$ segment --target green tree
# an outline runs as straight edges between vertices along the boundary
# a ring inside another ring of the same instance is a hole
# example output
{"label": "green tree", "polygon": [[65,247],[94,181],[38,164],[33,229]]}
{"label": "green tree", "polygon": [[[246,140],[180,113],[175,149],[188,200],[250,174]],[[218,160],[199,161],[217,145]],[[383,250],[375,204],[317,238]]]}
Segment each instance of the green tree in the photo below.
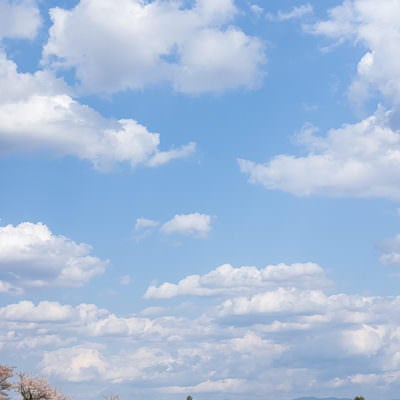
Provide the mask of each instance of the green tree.
{"label": "green tree", "polygon": [[364,400],[366,399],[362,396],[357,396],[353,399],[356,400]]}

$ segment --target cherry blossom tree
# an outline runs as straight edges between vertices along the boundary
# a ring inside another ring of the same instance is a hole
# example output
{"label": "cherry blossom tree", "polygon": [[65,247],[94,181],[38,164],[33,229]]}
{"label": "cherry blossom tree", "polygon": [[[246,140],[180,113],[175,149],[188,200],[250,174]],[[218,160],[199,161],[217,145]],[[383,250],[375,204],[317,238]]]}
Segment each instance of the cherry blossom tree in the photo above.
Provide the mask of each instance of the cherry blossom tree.
{"label": "cherry blossom tree", "polygon": [[13,368],[2,365],[0,365],[0,400],[5,400],[9,398],[8,394],[6,392],[12,387],[12,383],[8,381],[13,375]]}
{"label": "cherry blossom tree", "polygon": [[37,378],[21,373],[19,375],[19,381],[16,385],[16,389],[21,395],[23,400],[67,400],[69,399],[50,386],[46,379],[42,378]]}

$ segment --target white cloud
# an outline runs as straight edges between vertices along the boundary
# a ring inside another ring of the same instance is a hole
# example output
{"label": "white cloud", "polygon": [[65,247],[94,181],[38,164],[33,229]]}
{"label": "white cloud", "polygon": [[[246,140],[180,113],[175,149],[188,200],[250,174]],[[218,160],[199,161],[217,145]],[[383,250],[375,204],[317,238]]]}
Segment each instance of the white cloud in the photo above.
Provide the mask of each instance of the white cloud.
{"label": "white cloud", "polygon": [[36,305],[30,301],[22,301],[15,304],[10,304],[0,308],[0,318],[5,328],[36,330],[43,333],[43,329],[47,333],[57,328],[58,326],[59,334],[63,336],[63,331],[79,335],[84,335],[90,337],[101,337],[126,336],[137,337],[150,336],[155,334],[160,335],[168,334],[171,330],[169,326],[170,320],[161,318],[153,320],[146,318],[133,316],[125,317],[119,317],[105,309],[102,309],[93,304],[80,304],[76,306],[64,305],[57,302],[45,301],[40,302]]}
{"label": "white cloud", "polygon": [[374,386],[391,385],[400,383],[400,371],[391,371],[378,374],[373,373],[369,374],[356,374],[348,376],[342,379],[338,378],[332,380],[331,385],[334,387],[348,386],[347,387],[356,385],[359,387],[364,387],[367,385]]}
{"label": "white cloud", "polygon": [[23,350],[34,351],[38,349],[53,348],[70,345],[72,344],[70,343],[75,341],[74,338],[61,339],[58,335],[43,334],[33,337],[27,337],[23,335],[16,338],[15,343],[15,348],[19,350]]}
{"label": "white cloud", "polygon": [[141,217],[136,220],[135,227],[136,237],[141,238],[147,235],[157,228],[159,232],[168,235],[177,234],[202,238],[207,237],[212,227],[211,228],[212,217],[206,214],[194,213],[189,214],[180,214],[176,215],[170,220],[164,223],[159,228],[160,222],[154,220]]}
{"label": "white cloud", "polygon": [[236,315],[280,313],[292,313],[297,314],[314,312],[315,313],[321,312],[325,308],[327,303],[327,299],[323,292],[314,290],[304,291],[293,288],[288,289],[280,288],[276,290],[260,293],[250,297],[238,297],[227,300],[223,303],[220,312],[220,316],[231,315]]}
{"label": "white cloud", "polygon": [[0,84],[2,88],[0,95],[0,141],[3,151],[17,151],[21,152],[36,151],[48,151],[61,156],[70,155],[89,161],[99,170],[108,170],[118,163],[129,163],[132,168],[140,164],[150,166],[158,166],[174,159],[187,157],[195,151],[195,143],[168,151],[159,151],[160,138],[158,134],[149,132],[146,127],[131,119],[112,120],[106,119],[89,107],[79,103],[71,97],[65,84],[60,80],[55,79],[51,73],[38,71],[34,74],[25,74],[17,72],[17,66],[0,52]]}
{"label": "white cloud", "polygon": [[378,7],[374,0],[345,0],[342,4],[329,10],[329,18],[324,21],[320,21],[312,26],[306,27],[309,32],[340,41],[349,40],[356,44],[362,44],[367,50],[359,61],[357,77],[351,89],[354,100],[361,101],[370,88],[378,90],[385,96],[396,104],[400,104],[400,21],[398,17],[400,13],[400,3],[396,1],[390,1],[380,2]]}
{"label": "white cloud", "polygon": [[[246,381],[238,379],[231,379],[227,378],[229,379],[225,379],[214,381],[209,380],[198,384],[193,386],[181,386],[162,388],[166,391],[172,393],[180,393],[184,394],[191,393],[232,393],[242,392],[244,388]],[[244,389],[247,390],[247,388]]]}
{"label": "white cloud", "polygon": [[[201,286],[216,289],[221,297],[176,300],[176,305],[142,312],[146,317],[131,315],[117,315],[91,304],[72,306],[46,301],[36,304],[25,301],[0,308],[0,347],[2,356],[8,348],[16,358],[23,354],[27,362],[33,358],[43,374],[70,382],[82,382],[82,387],[92,384],[96,386],[118,384],[118,392],[125,397],[137,399],[156,397],[155,393],[209,394],[229,393],[233,395],[262,395],[266,397],[280,397],[289,392],[304,395],[317,387],[328,394],[340,389],[353,393],[360,383],[379,394],[379,388],[373,388],[373,383],[398,380],[400,368],[400,321],[398,312],[400,301],[398,296],[373,297],[329,292],[320,286],[325,274],[320,267],[312,263],[288,265],[282,264],[261,269],[250,267],[235,268],[228,266],[221,267],[201,277]],[[38,347],[26,353],[35,343]],[[131,393],[133,381],[136,393]],[[368,375],[374,379],[369,384]],[[22,338],[29,338],[22,344]]]}
{"label": "white cloud", "polygon": [[179,234],[192,236],[207,237],[211,229],[211,223],[212,219],[209,215],[197,213],[193,213],[191,214],[182,214],[176,215],[170,220],[163,224],[159,231],[165,234]]}
{"label": "white cloud", "polygon": [[376,7],[376,2],[369,0],[346,0],[340,5],[329,10],[328,19],[305,27],[308,32],[341,42],[348,40],[357,45],[363,46],[365,51],[358,64],[357,75],[349,90],[353,101],[361,103],[377,91],[393,104],[393,110],[385,112],[380,109],[373,115],[357,123],[344,125],[340,128],[329,130],[326,136],[317,136],[312,128],[306,126],[301,142],[306,151],[306,155],[298,156],[283,154],[275,157],[266,164],[261,164],[247,160],[239,160],[241,171],[249,175],[250,182],[260,184],[266,188],[282,190],[300,196],[319,195],[332,196],[377,197],[393,199],[400,199],[400,191],[398,187],[400,159],[400,130],[398,105],[400,101],[400,21],[397,17],[400,12],[400,4],[396,1],[385,2]]}
{"label": "white cloud", "polygon": [[91,247],[86,244],[78,244],[63,236],[54,235],[45,224],[24,222],[16,226],[10,225],[0,227],[0,280],[19,289],[52,285],[71,286],[81,286],[95,276],[104,272],[107,262],[91,255]]}
{"label": "white cloud", "polygon": [[286,21],[295,19],[299,19],[305,16],[306,15],[312,14],[314,10],[311,4],[307,3],[307,4],[296,6],[291,10],[287,12],[282,11],[278,11],[277,14],[273,14],[269,13],[265,15],[268,20],[275,21]]}
{"label": "white cloud", "polygon": [[35,0],[3,0],[0,3],[0,40],[4,38],[33,39],[36,35],[38,30],[41,25],[41,19],[39,10]]}
{"label": "white cloud", "polygon": [[115,354],[111,356],[105,356],[101,350],[101,346],[86,346],[80,345],[46,352],[40,365],[45,374],[52,375],[73,382],[82,382],[97,379],[116,383],[137,381],[145,379],[149,381],[156,379],[160,374],[160,369],[164,370],[170,367],[174,362],[170,355],[166,352],[159,349],[143,348],[139,348],[124,352],[123,354]]}
{"label": "white cloud", "polygon": [[261,16],[264,12],[264,10],[260,5],[256,4],[251,4],[250,7],[251,12],[255,14],[257,16]]}
{"label": "white cloud", "polygon": [[[254,334],[247,334],[236,338],[210,343],[199,343],[197,348],[184,343],[180,346],[170,342],[169,347],[155,342],[153,346],[141,346],[108,356],[100,346],[77,346],[46,352],[41,363],[44,373],[59,377],[72,382],[79,382],[91,380],[99,377],[105,381],[118,383],[135,381],[140,383],[146,380],[148,384],[153,385],[158,381],[165,383],[170,383],[168,377],[172,375],[187,379],[190,374],[185,364],[193,365],[195,363],[202,367],[198,371],[205,377],[203,369],[217,362],[227,368],[235,362],[244,362],[249,354],[255,354],[254,360],[259,367],[261,361],[264,365],[269,364],[279,357],[285,350],[284,346],[277,345]],[[210,385],[207,390],[202,384],[196,391],[220,391],[216,386],[213,390]],[[167,391],[172,392],[176,391],[171,385]]]}
{"label": "white cloud", "polygon": [[158,286],[150,286],[145,293],[145,298],[154,298],[165,299],[180,296],[207,296],[224,295],[248,291],[252,292],[261,288],[274,287],[285,287],[292,286],[305,287],[326,286],[328,282],[321,267],[313,263],[298,264],[288,265],[284,264],[270,265],[262,269],[254,267],[247,266],[236,268],[228,264],[222,265],[204,275],[191,275],[184,278],[176,284],[166,282]]}
{"label": "white cloud", "polygon": [[62,305],[56,302],[42,301],[36,307],[31,301],[22,301],[16,304],[13,304],[0,308],[0,318],[5,320],[12,321],[35,322],[57,322],[70,320],[74,315],[74,311],[72,307],[67,305]]}
{"label": "white cloud", "polygon": [[349,354],[373,356],[381,349],[383,340],[386,333],[384,327],[375,327],[364,325],[359,328],[351,330],[345,330],[341,333],[341,337],[343,342],[343,346],[347,352]]}
{"label": "white cloud", "polygon": [[97,348],[87,348],[83,346],[76,346],[71,348],[63,348],[53,351],[45,352],[41,363],[41,367],[44,373],[50,375],[57,375],[62,378],[74,382],[90,381],[104,374],[105,375],[109,369],[108,362],[101,354]]}
{"label": "white cloud", "polygon": [[382,241],[379,246],[382,253],[380,257],[380,262],[385,265],[400,264],[400,235],[397,235],[396,237]]}
{"label": "white cloud", "polygon": [[375,114],[355,124],[346,124],[342,128],[329,130],[326,136],[317,136],[315,127],[306,126],[300,136],[300,142],[305,148],[308,153],[304,156],[280,155],[275,157],[266,164],[259,164],[251,161],[239,159],[239,164],[241,171],[248,175],[251,183],[260,184],[270,190],[279,189],[299,196],[320,195],[335,196],[376,197],[396,199],[400,199],[400,189],[398,185],[400,177],[400,132],[397,121],[398,117],[396,112],[386,112],[379,109]]}
{"label": "white cloud", "polygon": [[144,2],[137,0],[123,0],[116,3],[110,0],[84,0],[71,10],[52,8],[50,13],[53,24],[51,28],[48,42],[45,46],[43,53],[45,62],[56,68],[73,68],[84,90],[90,92],[113,92],[129,88],[136,89],[151,84],[170,82],[176,91],[189,93],[214,92],[241,87],[252,88],[258,84],[263,74],[262,68],[265,61],[264,46],[258,38],[249,36],[231,23],[237,11],[233,0],[212,1],[208,0],[197,0],[192,8],[183,7],[184,3],[180,1],[158,1]]}
{"label": "white cloud", "polygon": [[135,226],[135,230],[138,231],[145,229],[153,228],[159,225],[159,222],[154,220],[143,218],[138,218],[136,221]]}
{"label": "white cloud", "polygon": [[132,281],[132,279],[130,275],[125,275],[121,277],[119,282],[121,283],[119,284],[126,286],[126,285],[130,285]]}
{"label": "white cloud", "polygon": [[173,149],[169,151],[159,151],[154,154],[146,163],[146,165],[152,167],[156,167],[167,163],[172,160],[186,158],[192,155],[196,150],[196,143],[192,142],[188,144],[181,147],[177,149]]}
{"label": "white cloud", "polygon": [[22,292],[23,291],[19,288],[10,284],[10,283],[0,280],[0,293],[8,293],[21,294]]}

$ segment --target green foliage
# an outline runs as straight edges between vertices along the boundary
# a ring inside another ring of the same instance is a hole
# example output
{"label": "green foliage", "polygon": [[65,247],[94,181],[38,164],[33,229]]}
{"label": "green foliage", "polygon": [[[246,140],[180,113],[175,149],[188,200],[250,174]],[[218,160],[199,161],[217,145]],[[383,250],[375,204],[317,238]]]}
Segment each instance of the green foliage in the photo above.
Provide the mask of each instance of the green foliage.
{"label": "green foliage", "polygon": [[353,399],[356,400],[364,400],[366,399],[362,396],[357,396]]}

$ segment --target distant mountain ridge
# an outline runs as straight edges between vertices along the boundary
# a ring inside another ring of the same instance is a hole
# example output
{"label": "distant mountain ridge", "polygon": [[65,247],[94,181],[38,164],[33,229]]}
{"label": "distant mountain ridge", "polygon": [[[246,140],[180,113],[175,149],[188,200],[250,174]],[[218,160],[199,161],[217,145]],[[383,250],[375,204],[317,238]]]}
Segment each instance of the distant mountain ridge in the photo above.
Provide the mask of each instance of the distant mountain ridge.
{"label": "distant mountain ridge", "polygon": [[345,398],[327,397],[299,397],[292,400],[354,400],[351,398]]}

